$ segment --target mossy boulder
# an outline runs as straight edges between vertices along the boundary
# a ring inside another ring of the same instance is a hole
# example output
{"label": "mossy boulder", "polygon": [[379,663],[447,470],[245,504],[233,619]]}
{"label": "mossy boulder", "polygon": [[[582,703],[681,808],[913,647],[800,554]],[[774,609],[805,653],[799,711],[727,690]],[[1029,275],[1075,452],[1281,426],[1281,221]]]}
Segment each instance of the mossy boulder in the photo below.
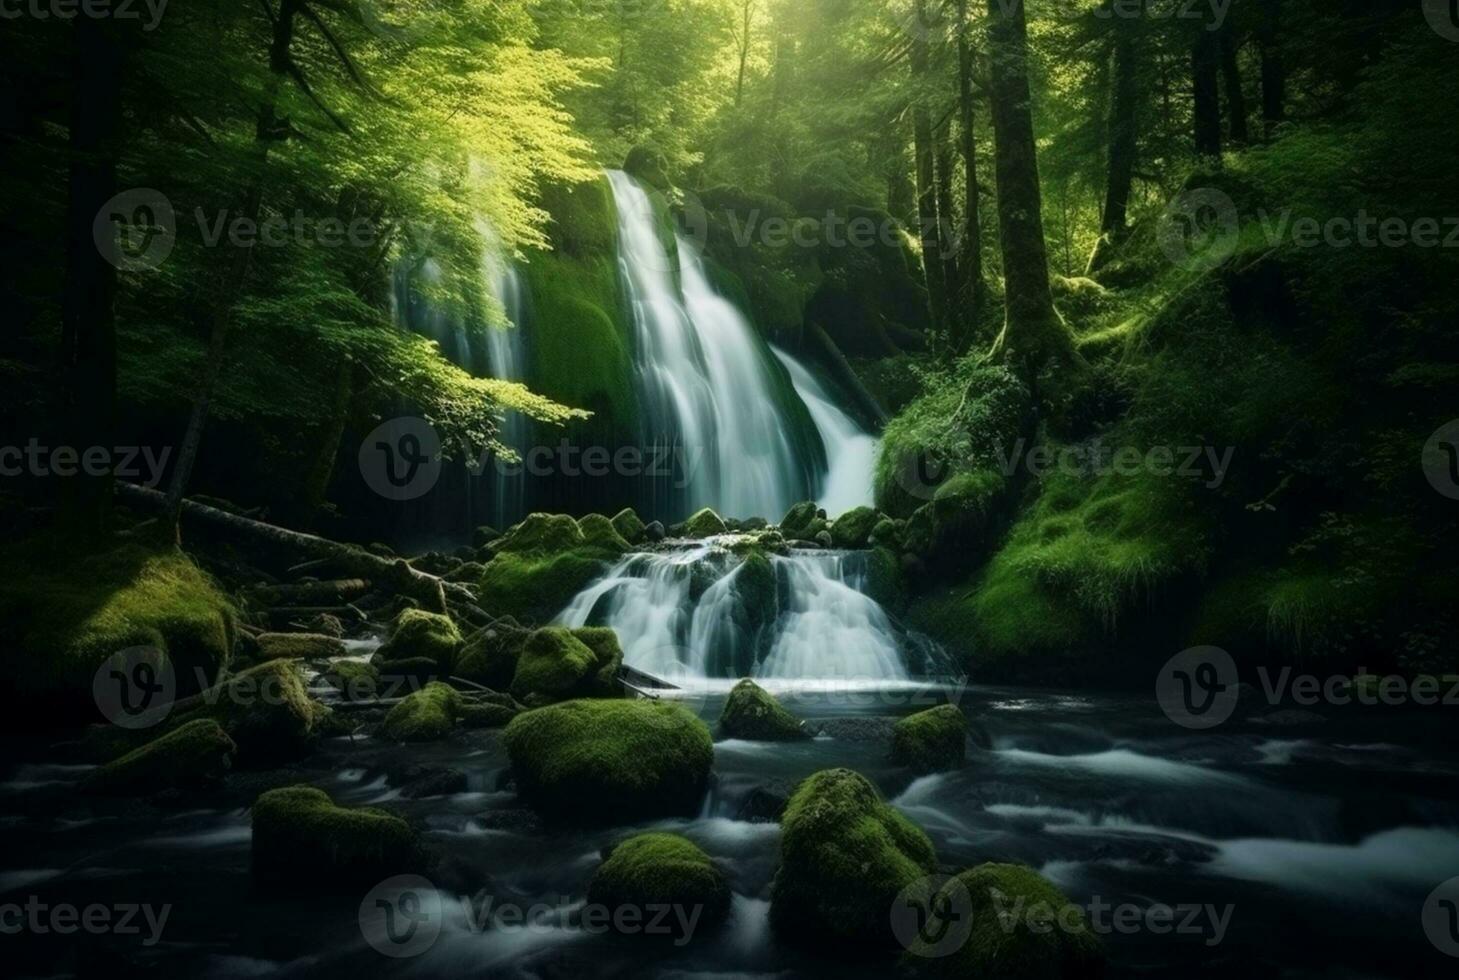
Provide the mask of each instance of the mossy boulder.
{"label": "mossy boulder", "polygon": [[473,697],[463,694],[460,700],[458,719],[464,727],[476,729],[500,728],[506,726],[525,709],[508,695],[493,693]]}
{"label": "mossy boulder", "polygon": [[910,884],[936,870],[936,854],[928,836],[883,800],[873,785],[862,776],[848,769],[823,770],[806,779],[791,797],[782,819],[781,863],[771,886],[771,924],[782,939],[799,944],[833,943],[887,947],[894,943],[889,914],[899,893]]}
{"label": "mossy boulder", "polygon": [[460,695],[455,689],[441,682],[431,682],[422,689],[409,695],[392,707],[383,722],[380,733],[386,739],[399,742],[425,742],[438,740],[450,734],[454,729],[460,709]]}
{"label": "mossy boulder", "polygon": [[769,693],[749,679],[743,679],[733,688],[726,702],[719,721],[719,732],[722,737],[763,741],[799,740],[809,736],[800,722]]}
{"label": "mossy boulder", "polygon": [[784,537],[791,539],[809,540],[818,529],[814,527],[819,515],[819,507],[815,501],[806,501],[792,506],[780,522],[779,527]]}
{"label": "mossy boulder", "polygon": [[257,650],[255,657],[260,662],[278,659],[291,659],[310,660],[327,659],[344,655],[345,649],[343,642],[336,637],[319,633],[264,633],[256,636]]}
{"label": "mossy boulder", "polygon": [[965,764],[968,727],[966,716],[955,705],[945,704],[901,719],[894,725],[891,758],[894,763],[908,768],[920,775],[961,768]]}
{"label": "mossy boulder", "polygon": [[178,704],[169,720],[172,724],[181,725],[201,717],[217,721],[237,745],[239,765],[249,767],[266,766],[295,759],[309,752],[331,712],[327,707],[309,697],[298,669],[292,661],[276,660],[253,667],[229,677],[222,683]]}
{"label": "mossy boulder", "polygon": [[96,672],[111,656],[131,647],[148,647],[160,651],[173,668],[178,694],[185,696],[211,684],[229,662],[236,631],[236,610],[211,577],[178,550],[155,550],[131,543],[99,554],[77,554],[73,546],[43,537],[6,548],[0,558],[0,693],[8,693],[21,709],[13,719],[76,720],[96,714],[91,685]]}
{"label": "mossy boulder", "polygon": [[316,787],[299,785],[272,790],[261,795],[252,806],[252,868],[256,877],[295,893],[359,887],[368,888],[388,877],[425,870],[426,855],[416,834],[404,820],[378,808],[346,808],[335,805],[327,794]]}
{"label": "mossy boulder", "polygon": [[522,650],[532,632],[506,620],[500,620],[474,633],[464,646],[456,666],[455,675],[496,690],[504,690],[511,685]]}
{"label": "mossy boulder", "polygon": [[379,659],[386,662],[416,659],[426,659],[434,662],[444,671],[449,672],[453,667],[464,641],[453,620],[448,616],[417,609],[406,609],[401,612],[394,622],[389,635],[378,651]]}
{"label": "mossy boulder", "polygon": [[618,530],[610,519],[600,514],[590,514],[578,520],[579,527],[583,534],[585,544],[589,547],[616,554],[623,554],[631,549],[631,544]]}
{"label": "mossy boulder", "polygon": [[84,792],[111,795],[142,795],[168,789],[197,789],[209,786],[228,771],[237,747],[218,723],[210,719],[197,719],[174,729],[89,773],[80,784]]}
{"label": "mossy boulder", "polygon": [[[666,833],[650,833],[636,836],[617,844],[592,877],[587,890],[587,901],[614,910],[624,906],[641,909],[657,906],[668,906],[695,920],[695,928],[707,928],[721,923],[728,915],[732,895],[725,875],[699,847],[682,836]],[[672,917],[664,926],[674,928],[679,922]],[[675,935],[676,940],[690,938]]]}
{"label": "mossy boulder", "polygon": [[495,545],[496,552],[532,553],[559,552],[580,547],[586,544],[586,539],[579,523],[571,516],[559,514],[533,513],[512,528]]}
{"label": "mossy boulder", "polygon": [[321,676],[323,681],[338,690],[346,700],[361,700],[375,697],[380,687],[380,671],[373,664],[352,660],[335,660]]}
{"label": "mossy boulder", "polygon": [[929,895],[930,906],[956,909],[967,916],[968,937],[949,954],[919,935],[902,958],[902,966],[911,976],[933,980],[962,980],[969,977],[997,977],[1012,980],[1093,980],[1103,975],[1105,958],[1101,939],[1089,928],[1084,911],[1070,902],[1056,887],[1027,866],[989,863],[966,871],[942,883],[941,899]]}
{"label": "mossy boulder", "polygon": [[878,546],[866,553],[864,560],[864,592],[894,615],[900,615],[905,608],[908,583],[900,561],[895,553],[885,547]]}
{"label": "mossy boulder", "polygon": [[860,549],[866,546],[873,530],[881,516],[873,508],[862,506],[848,511],[834,521],[830,530],[834,547],[842,549]]}
{"label": "mossy boulder", "polygon": [[632,508],[624,508],[611,519],[612,525],[621,537],[631,544],[637,544],[643,541],[646,533],[646,525]]}
{"label": "mossy boulder", "polygon": [[696,813],[707,789],[713,758],[713,741],[707,725],[690,712],[674,704],[641,700],[576,700],[531,711],[516,717],[503,734],[519,794],[543,815],[557,822],[594,825]]}
{"label": "mossy boulder", "polygon": [[874,525],[867,542],[874,547],[885,547],[895,551],[900,550],[903,544],[903,537],[905,526],[905,521],[883,517]]}
{"label": "mossy boulder", "polygon": [[612,629],[596,628],[570,630],[559,627],[549,627],[532,632],[523,646],[511,685],[512,696],[526,704],[540,704],[580,697],[610,697],[617,693],[616,675],[622,664],[623,653]]}
{"label": "mossy boulder", "polygon": [[526,555],[508,552],[500,554],[488,564],[480,582],[479,591],[482,607],[495,615],[512,617],[525,623],[538,623],[550,621],[585,587],[605,572],[612,554],[585,547],[556,554]]}
{"label": "mossy boulder", "polygon": [[684,522],[682,528],[683,536],[691,538],[704,538],[727,533],[728,528],[723,519],[711,508],[706,507],[695,513]]}

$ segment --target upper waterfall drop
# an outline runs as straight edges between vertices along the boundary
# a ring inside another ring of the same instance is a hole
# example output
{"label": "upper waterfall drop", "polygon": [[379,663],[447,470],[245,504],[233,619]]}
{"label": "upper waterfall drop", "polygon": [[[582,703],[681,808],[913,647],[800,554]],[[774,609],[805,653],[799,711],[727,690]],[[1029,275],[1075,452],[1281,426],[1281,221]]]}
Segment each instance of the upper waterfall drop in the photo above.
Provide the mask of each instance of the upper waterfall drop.
{"label": "upper waterfall drop", "polygon": [[796,391],[808,408],[828,455],[828,468],[817,499],[820,506],[834,517],[857,507],[874,505],[874,472],[878,439],[864,430],[834,402],[826,389],[808,369],[782,350],[772,346],[772,351],[788,371]]}

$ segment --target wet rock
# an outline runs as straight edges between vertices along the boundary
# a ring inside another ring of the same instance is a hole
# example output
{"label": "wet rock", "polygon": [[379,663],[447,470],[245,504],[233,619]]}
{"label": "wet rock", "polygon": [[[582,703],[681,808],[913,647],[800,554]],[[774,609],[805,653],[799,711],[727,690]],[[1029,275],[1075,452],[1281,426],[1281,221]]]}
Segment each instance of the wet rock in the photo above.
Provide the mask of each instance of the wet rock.
{"label": "wet rock", "polygon": [[666,539],[667,533],[663,523],[659,521],[654,521],[646,525],[644,533],[645,539],[653,543],[659,543]]}
{"label": "wet rock", "polygon": [[721,737],[765,741],[799,740],[808,737],[800,721],[789,712],[771,695],[751,680],[746,679],[739,682],[730,693],[720,718],[718,727]]}
{"label": "wet rock", "polygon": [[966,717],[956,706],[946,704],[908,716],[894,724],[891,757],[894,764],[905,766],[918,775],[958,769],[965,765],[968,728]]}
{"label": "wet rock", "polygon": [[417,799],[461,793],[467,791],[468,783],[466,773],[453,768],[418,765],[409,768],[392,781],[399,785],[403,796],[410,799]]}
{"label": "wet rock", "polygon": [[134,796],[178,789],[199,789],[213,786],[230,768],[237,746],[217,722],[210,719],[197,719],[175,729],[89,773],[81,782],[83,792],[120,796]]}
{"label": "wet rock", "polygon": [[272,790],[261,795],[252,807],[252,866],[255,877],[292,893],[372,886],[391,876],[423,870],[427,859],[415,832],[402,819],[377,808],[346,808],[335,805],[328,795],[316,787],[300,785]]}

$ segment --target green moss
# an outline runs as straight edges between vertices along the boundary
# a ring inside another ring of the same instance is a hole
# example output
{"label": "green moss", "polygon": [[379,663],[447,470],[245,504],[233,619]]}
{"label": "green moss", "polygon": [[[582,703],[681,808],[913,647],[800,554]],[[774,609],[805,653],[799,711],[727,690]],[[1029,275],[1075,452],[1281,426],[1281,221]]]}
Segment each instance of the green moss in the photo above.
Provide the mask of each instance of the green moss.
{"label": "green moss", "polygon": [[584,546],[586,542],[582,527],[571,516],[558,514],[533,513],[512,528],[494,544],[494,551],[524,554],[534,554],[560,552]]}
{"label": "green moss", "polygon": [[883,547],[897,552],[903,545],[905,522],[883,517],[874,525],[868,540],[869,544],[875,547]]}
{"label": "green moss", "polygon": [[707,787],[713,759],[713,739],[704,723],[679,705],[641,700],[577,700],[530,711],[516,718],[503,733],[520,795],[552,820],[581,824],[600,824],[696,813]]}
{"label": "green moss", "polygon": [[88,774],[81,784],[82,791],[111,795],[140,795],[173,788],[199,788],[209,785],[228,770],[237,747],[220,726],[210,719],[196,719],[167,733]]}
{"label": "green moss", "polygon": [[727,533],[727,527],[721,517],[711,508],[703,508],[687,519],[683,525],[683,536],[691,538],[704,538]]}
{"label": "green moss", "polygon": [[147,646],[161,651],[173,665],[180,693],[195,691],[211,682],[228,663],[234,640],[236,611],[213,580],[179,551],[156,551],[131,543],[100,554],[78,555],[61,541],[37,539],[7,548],[0,557],[0,657],[8,658],[2,684],[27,700],[67,714],[95,711],[91,690],[94,673],[110,656],[130,647]]}
{"label": "green moss", "polygon": [[505,727],[524,710],[509,698],[498,700],[469,701],[463,696],[458,719],[468,728],[480,729]]}
{"label": "green moss", "polygon": [[731,690],[719,720],[719,732],[722,737],[763,741],[799,740],[808,737],[800,722],[770,694],[749,679],[743,679]]}
{"label": "green moss", "polygon": [[616,694],[615,676],[622,662],[622,653],[613,630],[597,628],[572,631],[558,626],[534,631],[524,644],[511,685],[512,695],[520,701],[530,704],[548,703],[575,697],[598,697]]}
{"label": "green moss", "polygon": [[199,718],[212,719],[220,724],[237,745],[239,763],[248,767],[265,766],[298,758],[311,749],[320,725],[330,714],[328,708],[309,697],[298,670],[292,661],[276,660],[253,667],[229,677],[222,683],[178,704],[169,719],[170,725],[181,725]]}
{"label": "green moss", "polygon": [[585,544],[590,547],[617,554],[622,554],[632,549],[630,543],[617,529],[613,521],[599,514],[590,514],[578,520]]}
{"label": "green moss", "polygon": [[874,786],[862,776],[845,768],[818,772],[802,782],[790,800],[782,818],[781,863],[771,887],[771,922],[778,935],[787,941],[809,945],[827,942],[887,946],[893,942],[889,911],[901,889],[936,870],[936,854],[927,835],[881,799]]}
{"label": "green moss", "polygon": [[662,151],[652,145],[640,144],[632,148],[625,159],[623,166],[624,172],[650,187],[663,191],[669,190],[672,185],[668,175],[668,161]]}
{"label": "green moss", "polygon": [[338,638],[318,633],[263,633],[256,638],[258,646],[257,660],[261,662],[278,659],[318,660],[341,656],[345,653],[344,644]]}
{"label": "green moss", "polygon": [[574,596],[605,571],[608,555],[594,549],[583,548],[556,554],[537,556],[526,556],[513,553],[501,553],[488,564],[480,584],[480,594],[482,607],[496,615],[508,615],[525,623],[546,622],[563,609]]}
{"label": "green moss", "polygon": [[683,836],[665,833],[650,833],[633,837],[618,844],[592,877],[587,890],[588,901],[614,910],[624,906],[640,909],[663,905],[682,910],[683,914],[697,919],[696,927],[711,927],[723,921],[729,913],[731,892],[724,874],[702,850]]}
{"label": "green moss", "polygon": [[612,525],[621,537],[631,544],[639,544],[645,537],[646,525],[632,508],[625,508],[611,519]]}
{"label": "green moss", "polygon": [[902,718],[894,725],[891,758],[895,764],[907,767],[919,775],[960,768],[966,763],[967,720],[960,709],[949,703]]}
{"label": "green moss", "polygon": [[377,694],[380,678],[380,672],[373,664],[349,660],[338,660],[331,663],[326,671],[322,674],[322,679],[340,692],[348,700],[359,700],[372,698]]}
{"label": "green moss", "polygon": [[915,976],[928,978],[1005,977],[1014,980],[1091,980],[1103,974],[1104,958],[1101,940],[1089,927],[1084,913],[1049,882],[1030,868],[1009,864],[985,864],[962,873],[942,884],[943,900],[934,900],[929,906],[957,909],[968,916],[969,937],[949,955],[935,955],[942,951],[920,937],[902,957],[902,966]]}
{"label": "green moss", "polygon": [[272,790],[261,795],[252,806],[252,868],[256,877],[298,893],[345,887],[368,888],[393,875],[422,871],[426,864],[426,856],[414,831],[400,818],[376,808],[347,808],[336,806],[325,792],[310,786],[295,786]]}
{"label": "green moss", "polygon": [[835,547],[842,549],[858,549],[866,546],[873,529],[881,516],[873,508],[864,506],[855,508],[837,518],[831,528],[832,539]]}
{"label": "green moss", "polygon": [[518,660],[531,631],[503,622],[499,622],[480,630],[468,640],[458,660],[455,675],[499,691],[509,687],[516,672]]}
{"label": "green moss", "polygon": [[786,538],[797,539],[807,539],[807,534],[813,534],[812,527],[818,516],[819,510],[818,504],[813,501],[805,501],[792,506],[780,522],[779,526],[782,533]]}
{"label": "green moss", "polygon": [[460,707],[460,696],[455,689],[441,682],[431,682],[422,689],[407,696],[391,708],[381,727],[381,735],[390,740],[400,742],[422,742],[439,740],[453,732]]}
{"label": "green moss", "polygon": [[888,548],[879,546],[872,549],[866,556],[864,592],[892,614],[900,615],[906,606],[906,586],[900,562],[896,554]]}
{"label": "green moss", "polygon": [[442,671],[450,672],[464,643],[456,624],[448,616],[415,609],[404,609],[394,621],[389,636],[378,652],[380,659],[387,662],[415,659],[425,659],[435,662]]}

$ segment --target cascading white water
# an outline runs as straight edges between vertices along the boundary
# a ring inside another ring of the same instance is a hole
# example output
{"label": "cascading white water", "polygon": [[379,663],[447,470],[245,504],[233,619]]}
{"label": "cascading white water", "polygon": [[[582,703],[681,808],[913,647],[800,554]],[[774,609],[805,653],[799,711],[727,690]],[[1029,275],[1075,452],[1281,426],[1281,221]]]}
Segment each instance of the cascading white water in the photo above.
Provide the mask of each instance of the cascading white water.
{"label": "cascading white water", "polygon": [[712,540],[684,551],[629,555],[583,592],[558,616],[558,624],[573,627],[600,625],[616,629],[629,666],[680,684],[745,676],[768,680],[818,680],[849,684],[895,682],[943,671],[943,656],[933,643],[899,626],[866,592],[865,553],[799,552],[769,558],[769,581],[755,582],[756,567],[735,557]]}
{"label": "cascading white water", "polygon": [[[501,305],[511,327],[490,329],[486,333],[486,375],[508,381],[525,381],[527,376],[527,357],[525,340],[528,312],[525,290],[518,266],[503,252],[494,235],[487,234],[485,273],[491,291]],[[503,528],[526,516],[526,475],[521,466],[492,466],[483,476],[491,482],[491,504],[489,520]],[[503,419],[498,437],[501,442],[521,455],[526,453],[532,444],[530,422],[518,412],[508,412]]]}
{"label": "cascading white water", "polygon": [[654,206],[646,191],[624,172],[608,172],[618,212],[622,274],[633,314],[637,388],[648,441],[674,445],[687,472],[678,474],[683,496],[677,509],[686,514],[706,505],[733,517],[778,516],[796,502],[814,497],[822,448],[796,415],[804,408],[775,376],[778,368],[767,347],[738,309],[714,291],[694,247],[681,238],[676,239],[676,257],[669,256]]}
{"label": "cascading white water", "polygon": [[807,407],[827,450],[828,469],[817,501],[832,518],[860,506],[871,506],[874,501],[873,477],[878,441],[837,406],[825,388],[813,374],[788,354],[772,345],[771,350],[788,371],[796,391]]}

